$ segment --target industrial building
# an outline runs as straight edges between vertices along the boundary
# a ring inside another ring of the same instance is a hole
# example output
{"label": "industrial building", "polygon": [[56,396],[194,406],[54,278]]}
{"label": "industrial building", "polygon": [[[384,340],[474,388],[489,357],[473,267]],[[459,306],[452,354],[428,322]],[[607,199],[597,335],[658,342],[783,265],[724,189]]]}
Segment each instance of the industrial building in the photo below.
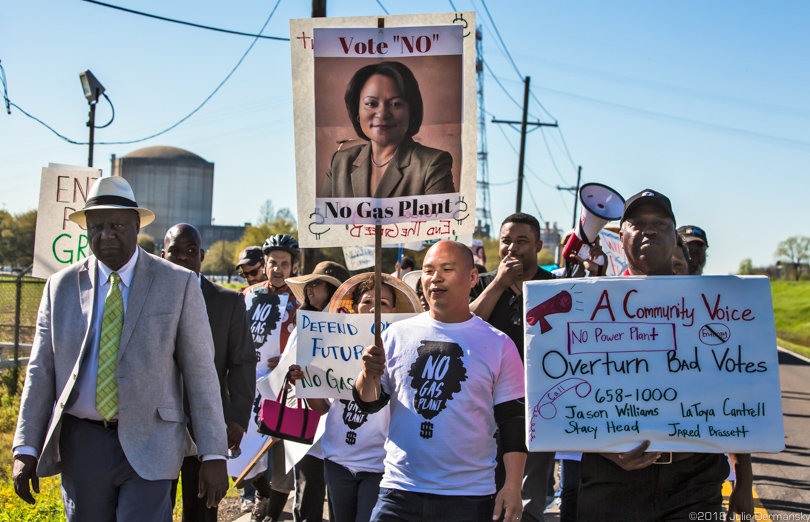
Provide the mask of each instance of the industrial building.
{"label": "industrial building", "polygon": [[178,223],[189,223],[200,231],[203,241],[203,248],[209,248],[214,242],[222,240],[232,241],[240,239],[246,226],[219,226],[212,223],[214,164],[187,150],[168,146],[154,146],[137,150],[119,158],[112,156],[112,175],[124,177],[130,184],[139,204],[153,211],[157,217],[143,232],[152,236],[160,248],[166,229]]}

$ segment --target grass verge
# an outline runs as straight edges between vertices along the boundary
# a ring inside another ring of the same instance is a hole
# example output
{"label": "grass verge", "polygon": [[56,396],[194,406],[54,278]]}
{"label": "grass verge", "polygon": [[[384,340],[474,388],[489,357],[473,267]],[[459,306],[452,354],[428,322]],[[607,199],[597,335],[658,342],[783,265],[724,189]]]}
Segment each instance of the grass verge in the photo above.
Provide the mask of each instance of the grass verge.
{"label": "grass verge", "polygon": [[783,347],[806,357],[810,357],[810,281],[771,281],[775,323],[778,344]]}

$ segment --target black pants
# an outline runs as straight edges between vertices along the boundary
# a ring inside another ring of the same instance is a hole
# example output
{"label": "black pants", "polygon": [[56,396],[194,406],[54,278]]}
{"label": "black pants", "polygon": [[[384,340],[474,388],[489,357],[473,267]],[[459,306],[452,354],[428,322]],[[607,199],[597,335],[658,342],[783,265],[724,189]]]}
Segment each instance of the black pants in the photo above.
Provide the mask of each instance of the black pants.
{"label": "black pants", "polygon": [[[217,522],[218,507],[209,508],[206,506],[207,498],[198,498],[199,486],[199,475],[201,463],[195,455],[184,459],[181,469],[181,474],[183,483],[182,498],[182,522]],[[170,499],[174,508],[176,498],[176,494],[178,481],[173,479]]]}
{"label": "black pants", "polygon": [[668,464],[654,464],[640,470],[626,471],[601,455],[584,453],[581,462],[581,483],[577,511],[578,520],[623,521],[690,521],[690,513],[702,512],[722,515],[722,485],[729,472],[728,463],[724,454],[696,454],[689,458]]}
{"label": "black pants", "polygon": [[323,518],[323,509],[326,492],[326,484],[324,476],[324,464],[323,460],[307,454],[294,466],[295,484],[294,515],[295,521],[306,522],[321,522]]}
{"label": "black pants", "polygon": [[580,482],[580,474],[581,464],[579,460],[561,460],[562,472],[562,479],[560,499],[560,522],[577,522],[577,505]]}

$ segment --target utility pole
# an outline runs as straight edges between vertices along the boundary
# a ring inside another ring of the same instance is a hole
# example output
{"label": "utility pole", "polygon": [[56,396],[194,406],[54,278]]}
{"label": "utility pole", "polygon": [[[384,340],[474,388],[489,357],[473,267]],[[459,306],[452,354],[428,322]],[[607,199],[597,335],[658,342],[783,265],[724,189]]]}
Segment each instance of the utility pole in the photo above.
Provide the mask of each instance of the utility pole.
{"label": "utility pole", "polygon": [[581,172],[582,168],[580,165],[578,168],[577,183],[575,187],[562,187],[557,185],[556,189],[572,192],[575,198],[575,202],[573,214],[573,221],[572,228],[576,229],[577,223],[577,206],[579,199],[579,192],[581,177]]}
{"label": "utility pole", "polygon": [[528,125],[536,126],[533,130],[542,126],[555,127],[559,126],[556,122],[552,124],[548,123],[534,122],[527,121],[528,113],[528,107],[530,88],[530,77],[526,76],[524,81],[525,85],[524,94],[524,101],[522,118],[521,122],[492,119],[492,123],[503,123],[511,125],[520,125],[521,139],[519,156],[516,212],[520,212],[522,205],[522,193],[524,174],[525,150],[525,145]]}
{"label": "utility pole", "polygon": [[[312,273],[319,260],[319,249],[315,248],[300,248],[299,273],[302,274],[308,274]],[[327,0],[312,0],[311,18],[317,18],[326,17],[326,8]]]}
{"label": "utility pole", "polygon": [[326,0],[312,0],[312,18],[326,17]]}
{"label": "utility pole", "polygon": [[[93,155],[94,141],[95,119],[95,111],[97,103],[95,100],[94,102],[90,102],[89,117],[89,121],[86,123],[89,128],[89,144],[88,163],[88,167],[93,167]],[[100,90],[96,89],[95,95],[96,101],[99,95],[99,91]]]}

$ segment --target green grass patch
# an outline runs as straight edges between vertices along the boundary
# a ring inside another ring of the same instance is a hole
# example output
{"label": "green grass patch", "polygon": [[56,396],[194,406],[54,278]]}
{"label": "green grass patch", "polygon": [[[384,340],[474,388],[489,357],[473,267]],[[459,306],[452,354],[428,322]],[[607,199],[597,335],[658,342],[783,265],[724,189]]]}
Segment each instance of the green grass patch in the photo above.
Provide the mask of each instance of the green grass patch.
{"label": "green grass patch", "polygon": [[[776,332],[781,346],[796,351],[810,357],[810,281],[771,281]],[[799,352],[802,347],[805,351]]]}
{"label": "green grass patch", "polygon": [[20,394],[23,386],[24,370],[20,375],[17,395],[8,395],[10,371],[5,369],[0,376],[0,522],[53,522],[66,520],[61,497],[61,488],[59,476],[39,479],[40,494],[35,494],[36,504],[32,506],[21,500],[15,493],[11,479],[11,473],[13,462],[11,449],[20,403]]}
{"label": "green grass patch", "polygon": [[810,359],[810,348],[789,342],[777,337],[777,344],[781,347],[803,356]]}

